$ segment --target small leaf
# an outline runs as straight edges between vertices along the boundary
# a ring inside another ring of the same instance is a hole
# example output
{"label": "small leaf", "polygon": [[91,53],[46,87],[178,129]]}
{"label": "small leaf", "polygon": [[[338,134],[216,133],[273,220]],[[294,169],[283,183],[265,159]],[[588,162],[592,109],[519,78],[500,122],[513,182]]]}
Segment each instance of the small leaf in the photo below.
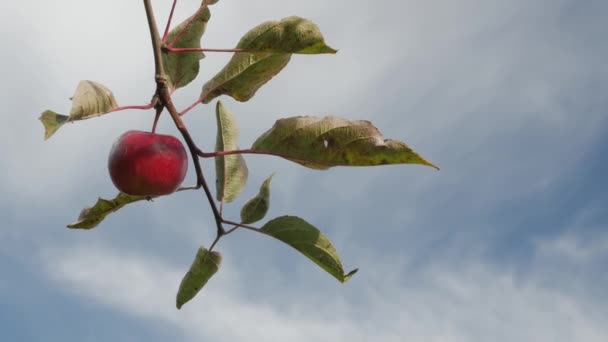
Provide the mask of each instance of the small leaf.
{"label": "small leaf", "polygon": [[222,258],[220,253],[213,251],[209,253],[207,249],[200,247],[192,264],[189,270],[181,281],[177,295],[176,301],[176,305],[179,310],[182,306],[196,296],[196,295],[205,285],[208,281],[218,270],[221,264]]}
{"label": "small leaf", "polygon": [[[171,88],[175,89],[186,86],[198,76],[200,66],[199,62],[205,55],[201,52],[184,52],[174,53],[176,52],[162,51],[165,71],[167,73]],[[207,8],[195,17],[189,26],[187,26],[190,20],[194,15],[190,17],[172,30],[171,29],[166,42],[171,43],[177,37],[184,27],[188,27],[182,35],[175,43],[172,47],[179,48],[201,48],[201,39],[210,18],[210,10]]]}
{"label": "small leaf", "polygon": [[330,116],[321,118],[310,116],[301,116],[277,120],[273,127],[257,139],[251,149],[271,153],[295,162],[307,167],[321,170],[336,166],[373,166],[391,164],[419,164],[438,168],[420,156],[401,141],[384,138],[378,129],[368,121],[351,121]]}
{"label": "small leaf", "polygon": [[311,54],[326,53],[335,53],[336,51],[325,44],[322,34],[315,24],[305,19],[296,16],[285,18],[280,21],[269,21],[257,26],[243,36],[236,48],[244,50],[248,52],[235,53],[227,65],[213,78],[204,85],[200,98],[202,102],[209,103],[216,97],[222,95],[229,95],[238,101],[245,102],[254,96],[258,89],[281,71],[288,63],[293,53]]}
{"label": "small leaf", "polygon": [[256,222],[264,218],[269,208],[270,190],[270,184],[273,177],[274,173],[266,179],[261,186],[257,195],[248,201],[243,207],[240,214],[241,218],[241,223],[248,224]]}
{"label": "small leaf", "polygon": [[64,115],[59,114],[49,110],[43,112],[39,118],[44,126],[45,130],[45,140],[49,139],[58,129],[68,121],[69,117]]}
{"label": "small leaf", "polygon": [[110,111],[117,107],[116,101],[111,91],[101,84],[91,81],[80,81],[73,97],[71,98],[72,102],[72,107],[69,116],[62,115],[49,110],[43,112],[39,118],[45,129],[45,140],[49,139],[57,130],[67,122],[82,120],[101,115]]}
{"label": "small leaf", "polygon": [[67,226],[68,228],[77,229],[91,229],[97,226],[110,214],[120,209],[126,205],[135,202],[147,199],[147,197],[141,196],[133,196],[122,193],[119,193],[117,197],[110,200],[99,198],[95,205],[93,207],[89,207],[82,210],[77,221]]}
{"label": "small leaf", "polygon": [[275,238],[291,246],[303,254],[341,282],[346,282],[350,277],[356,273],[357,269],[345,274],[339,257],[337,252],[327,237],[316,228],[301,218],[293,216],[283,216],[274,219],[265,224],[261,229],[262,232]]}
{"label": "small leaf", "polygon": [[84,80],[86,81],[80,81],[72,99],[72,108],[69,117],[69,121],[81,120],[107,113],[117,107],[117,104],[113,94],[110,90],[101,84],[91,81]]}
{"label": "small leaf", "polygon": [[[248,178],[248,169],[242,154],[236,154],[225,156],[215,157],[216,173],[216,195],[218,200],[229,203],[235,200],[244,188]],[[219,100],[216,107],[216,115],[218,130],[216,144],[216,151],[229,151],[238,149],[238,130],[235,117]]]}

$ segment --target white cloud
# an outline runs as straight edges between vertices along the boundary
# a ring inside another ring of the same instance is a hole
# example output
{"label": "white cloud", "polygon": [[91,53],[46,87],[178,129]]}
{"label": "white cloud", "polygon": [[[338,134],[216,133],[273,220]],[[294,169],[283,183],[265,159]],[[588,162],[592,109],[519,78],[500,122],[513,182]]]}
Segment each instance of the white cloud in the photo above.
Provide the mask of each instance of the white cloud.
{"label": "white cloud", "polygon": [[354,287],[341,287],[338,292],[323,292],[323,287],[314,285],[299,288],[300,284],[292,283],[290,288],[283,288],[278,281],[271,293],[256,294],[247,291],[247,282],[257,280],[241,278],[238,269],[247,265],[227,263],[192,302],[179,311],[174,308],[174,294],[186,266],[175,267],[157,259],[101,247],[87,247],[60,251],[50,250],[44,254],[45,266],[50,277],[68,292],[138,318],[155,320],[186,332],[192,340],[209,339],[215,341],[376,341],[516,341],[604,341],[608,333],[607,316],[600,310],[607,304],[604,300],[588,301],[582,287],[576,292],[541,285],[552,275],[543,273],[543,266],[552,260],[542,259],[533,272],[524,277],[500,266],[472,260],[456,262],[436,262],[421,271],[411,272],[406,264],[385,266],[361,265],[367,274],[352,280]]}

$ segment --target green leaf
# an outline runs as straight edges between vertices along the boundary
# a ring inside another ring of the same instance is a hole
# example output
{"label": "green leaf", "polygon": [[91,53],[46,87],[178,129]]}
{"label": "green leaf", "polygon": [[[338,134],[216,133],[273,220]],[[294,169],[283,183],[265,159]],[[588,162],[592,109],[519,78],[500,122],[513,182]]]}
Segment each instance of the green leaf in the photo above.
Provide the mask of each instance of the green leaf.
{"label": "green leaf", "polygon": [[196,295],[205,285],[208,281],[218,270],[221,264],[222,258],[220,253],[214,251],[210,252],[207,249],[200,247],[189,270],[181,281],[177,295],[176,301],[176,305],[179,310],[182,306],[196,296]]}
{"label": "green leaf", "polygon": [[297,17],[289,17],[278,21],[268,21],[252,29],[241,39],[236,48],[247,52],[236,53],[224,68],[214,77],[204,85],[200,98],[202,102],[209,103],[216,97],[222,95],[229,95],[238,101],[245,102],[254,96],[258,89],[281,71],[288,63],[293,53],[304,54],[335,53],[336,51],[325,44],[322,34],[315,24],[305,19]]}
{"label": "green leaf", "polygon": [[[236,154],[225,156],[215,157],[216,173],[216,196],[219,201],[223,201],[229,203],[235,200],[244,188],[248,178],[248,169],[242,154]],[[238,149],[238,130],[235,117],[219,100],[216,107],[216,115],[218,130],[216,144],[216,151],[229,151]]]}
{"label": "green leaf", "polygon": [[273,127],[257,139],[253,144],[252,149],[277,155],[310,168],[323,170],[336,166],[373,166],[391,164],[420,164],[438,168],[423,158],[401,141],[384,138],[378,129],[368,121],[351,121],[330,116],[321,118],[310,116],[301,116],[277,120]]}
{"label": "green leaf", "polygon": [[318,54],[329,53],[333,54],[338,51],[326,45],[323,35],[317,25],[310,21],[300,17],[295,16],[291,16],[278,21],[268,21],[261,24],[249,31],[241,40],[237,47],[252,52],[267,52],[297,54]]}
{"label": "green leaf", "polygon": [[113,94],[109,89],[101,84],[92,81],[84,80],[79,83],[72,99],[72,108],[69,117],[69,121],[81,120],[107,113],[117,107],[117,104]]}
{"label": "green leaf", "polygon": [[240,213],[241,219],[241,223],[248,224],[256,222],[264,218],[269,208],[270,190],[270,184],[273,177],[274,173],[266,179],[261,186],[257,195],[249,200],[242,208]]}
{"label": "green leaf", "polygon": [[[172,89],[183,87],[188,84],[196,78],[199,72],[200,67],[199,62],[205,55],[201,52],[182,52],[176,53],[174,52],[162,51],[163,57],[164,68]],[[190,17],[169,32],[167,42],[170,43],[176,38],[181,30],[186,26],[186,30],[173,46],[176,48],[201,48],[201,39],[210,18],[210,10],[207,8],[194,18],[191,24],[187,26],[190,20],[194,15]]]}
{"label": "green leaf", "polygon": [[120,209],[126,205],[135,202],[150,198],[142,196],[133,196],[122,193],[119,193],[117,197],[110,200],[99,198],[94,206],[86,208],[82,210],[77,221],[67,226],[68,228],[77,229],[91,229],[97,226],[110,214]]}
{"label": "green leaf", "polygon": [[358,271],[356,269],[345,274],[339,257],[337,252],[327,237],[316,228],[299,217],[291,216],[283,216],[274,219],[265,224],[261,229],[262,232],[275,238],[289,245],[299,251],[341,282],[344,283],[353,275]]}
{"label": "green leaf", "polygon": [[44,126],[45,130],[45,140],[49,139],[58,129],[68,121],[69,117],[64,115],[59,114],[49,110],[43,112],[39,118]]}
{"label": "green leaf", "polygon": [[39,118],[45,129],[45,140],[49,139],[62,126],[68,122],[87,119],[107,113],[117,107],[116,101],[111,91],[101,84],[91,81],[80,81],[73,97],[71,98],[72,102],[72,107],[69,116],[62,115],[49,110],[43,112]]}

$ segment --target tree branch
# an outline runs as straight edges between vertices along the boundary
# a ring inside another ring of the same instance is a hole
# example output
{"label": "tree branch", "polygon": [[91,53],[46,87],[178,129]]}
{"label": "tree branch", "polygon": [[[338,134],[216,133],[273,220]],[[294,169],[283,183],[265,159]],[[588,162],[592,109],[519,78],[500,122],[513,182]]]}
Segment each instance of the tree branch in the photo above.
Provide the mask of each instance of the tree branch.
{"label": "tree branch", "polygon": [[[164,70],[161,49],[161,40],[154,15],[153,9],[150,0],[143,0],[145,8],[150,31],[154,56],[157,89],[156,94],[159,100],[157,106],[167,108],[177,128],[180,132],[186,143],[192,157],[197,177],[197,187],[202,186],[213,213],[216,222],[218,238],[226,233],[222,225],[222,218],[218,210],[213,197],[204,177],[198,156],[199,149],[194,142],[173,103],[171,96],[171,92],[167,84],[167,78]],[[206,5],[207,1],[203,4]]]}

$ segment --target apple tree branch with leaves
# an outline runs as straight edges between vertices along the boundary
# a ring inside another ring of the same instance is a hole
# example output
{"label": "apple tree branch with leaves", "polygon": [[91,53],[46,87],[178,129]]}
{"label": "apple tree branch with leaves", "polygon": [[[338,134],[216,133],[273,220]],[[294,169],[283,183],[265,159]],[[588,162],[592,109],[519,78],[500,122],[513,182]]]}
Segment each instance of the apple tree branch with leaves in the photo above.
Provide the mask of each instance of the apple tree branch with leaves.
{"label": "apple tree branch with leaves", "polygon": [[[223,206],[234,201],[245,187],[249,172],[243,155],[258,154],[277,156],[312,169],[324,170],[337,166],[375,166],[393,164],[418,164],[438,168],[423,158],[401,141],[384,138],[380,131],[368,121],[351,121],[331,116],[324,117],[302,116],[279,119],[247,149],[239,149],[237,124],[234,114],[219,101],[215,102],[217,137],[215,151],[202,151],[194,142],[182,117],[199,105],[211,103],[214,99],[225,95],[242,102],[250,100],[260,88],[287,66],[293,54],[333,54],[338,52],[327,45],[317,25],[310,21],[296,16],[262,23],[245,34],[233,49],[202,48],[201,40],[211,16],[209,7],[219,0],[204,0],[194,14],[172,29],[171,24],[177,1],[173,2],[163,35],[159,32],[150,0],[143,0],[153,47],[156,89],[150,102],[145,105],[119,106],[110,90],[101,84],[93,81],[80,81],[74,94],[69,116],[47,110],[39,117],[45,128],[45,140],[67,123],[88,119],[123,110],[148,110],[154,113],[151,132],[132,130],[121,135],[112,147],[108,162],[108,170],[113,183],[120,192],[114,199],[99,198],[95,204],[82,210],[76,222],[67,226],[73,229],[91,229],[96,227],[110,214],[134,202],[146,201],[180,191],[202,191],[215,219],[216,235],[208,248],[200,247],[192,264],[179,285],[176,302],[178,309],[196,295],[220,267],[222,258],[214,248],[221,239],[239,229],[245,229],[274,238],[296,249],[342,283],[348,280],[357,270],[346,272],[336,250],[328,238],[316,227],[298,216],[281,216],[268,221],[260,227],[252,226],[265,218],[270,202],[271,175],[261,184],[258,194],[245,203],[238,218],[231,219],[223,215]],[[199,63],[205,52],[233,53],[225,67],[203,85],[200,95],[192,104],[179,111],[173,102],[172,93],[189,84],[199,75]],[[170,115],[186,146],[177,137],[156,133],[157,123],[163,113]],[[200,163],[210,158],[214,158],[216,175],[215,195],[208,184]],[[196,176],[196,185],[188,187],[181,187],[191,161]]]}

